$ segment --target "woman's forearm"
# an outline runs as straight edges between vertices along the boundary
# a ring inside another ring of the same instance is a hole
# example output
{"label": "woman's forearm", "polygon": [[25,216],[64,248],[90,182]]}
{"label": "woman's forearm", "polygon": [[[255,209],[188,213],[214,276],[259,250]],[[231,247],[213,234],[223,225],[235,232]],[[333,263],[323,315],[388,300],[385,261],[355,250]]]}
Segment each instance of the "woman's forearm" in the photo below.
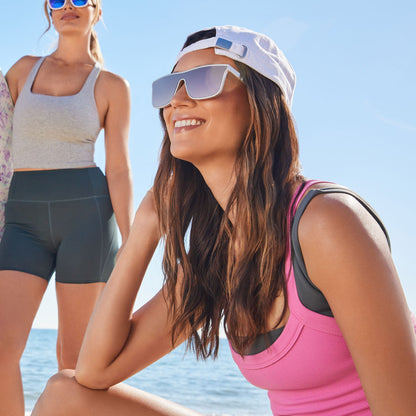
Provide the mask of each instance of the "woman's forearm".
{"label": "woman's forearm", "polygon": [[133,187],[132,174],[129,166],[124,169],[119,171],[108,171],[106,175],[112,204],[116,219],[122,239],[122,246],[126,243],[133,221]]}
{"label": "woman's forearm", "polygon": [[130,333],[133,308],[136,296],[139,289],[147,267],[159,242],[159,230],[157,216],[153,209],[153,195],[148,192],[137,212],[131,233],[109,280],[96,306],[91,318],[80,353],[76,370],[77,378],[82,382],[83,378],[93,379],[102,378],[105,371],[120,353],[125,345]]}

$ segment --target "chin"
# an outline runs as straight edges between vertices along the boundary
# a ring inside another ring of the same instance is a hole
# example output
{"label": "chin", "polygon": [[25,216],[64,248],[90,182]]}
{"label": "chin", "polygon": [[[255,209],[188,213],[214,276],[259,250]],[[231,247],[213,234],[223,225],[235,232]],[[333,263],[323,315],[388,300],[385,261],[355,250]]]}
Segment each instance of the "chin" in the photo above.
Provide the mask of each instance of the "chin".
{"label": "chin", "polygon": [[182,152],[172,152],[171,150],[171,155],[176,159],[177,159],[192,163],[192,162],[188,156]]}
{"label": "chin", "polygon": [[187,155],[188,157],[189,155],[189,150],[184,147],[177,144],[172,144],[171,142],[170,151],[172,156],[178,159],[188,161]]}

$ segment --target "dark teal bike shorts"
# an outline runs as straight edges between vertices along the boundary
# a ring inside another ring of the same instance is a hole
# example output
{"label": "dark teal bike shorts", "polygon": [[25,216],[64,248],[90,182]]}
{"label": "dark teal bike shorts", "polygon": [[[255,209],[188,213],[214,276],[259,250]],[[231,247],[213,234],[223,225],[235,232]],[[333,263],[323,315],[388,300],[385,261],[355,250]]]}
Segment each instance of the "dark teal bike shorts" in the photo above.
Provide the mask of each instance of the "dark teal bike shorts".
{"label": "dark teal bike shorts", "polygon": [[49,281],[55,271],[56,282],[81,284],[107,281],[114,266],[118,247],[118,237],[116,223],[105,177],[99,168],[88,168],[14,172],[5,209],[5,230],[0,246],[0,270],[15,270],[35,275]]}

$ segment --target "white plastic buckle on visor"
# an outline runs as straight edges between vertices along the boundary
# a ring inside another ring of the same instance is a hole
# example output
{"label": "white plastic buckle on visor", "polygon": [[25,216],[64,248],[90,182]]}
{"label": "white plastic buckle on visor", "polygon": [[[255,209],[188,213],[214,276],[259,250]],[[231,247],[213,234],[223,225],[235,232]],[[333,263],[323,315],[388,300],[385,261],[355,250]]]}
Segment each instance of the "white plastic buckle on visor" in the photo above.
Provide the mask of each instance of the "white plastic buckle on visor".
{"label": "white plastic buckle on visor", "polygon": [[87,6],[90,0],[48,0],[48,5],[51,10],[58,10],[64,8],[65,5],[67,1],[70,1],[73,7],[77,8],[81,8]]}
{"label": "white plastic buckle on visor", "polygon": [[156,108],[162,108],[168,106],[176,93],[182,80],[184,82],[187,94],[191,99],[198,100],[213,98],[221,93],[224,85],[227,73],[230,72],[241,80],[240,73],[234,68],[227,64],[214,64],[197,67],[186,71],[173,73],[160,78],[154,81],[152,85],[152,105]]}

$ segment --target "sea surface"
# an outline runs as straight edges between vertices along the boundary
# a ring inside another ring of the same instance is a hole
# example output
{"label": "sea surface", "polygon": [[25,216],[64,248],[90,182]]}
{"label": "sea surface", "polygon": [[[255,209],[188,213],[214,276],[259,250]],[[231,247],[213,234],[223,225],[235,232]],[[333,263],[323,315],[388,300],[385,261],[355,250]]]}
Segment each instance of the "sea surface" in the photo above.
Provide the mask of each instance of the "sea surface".
{"label": "sea surface", "polygon": [[[176,350],[128,380],[127,383],[146,391],[156,394],[210,416],[271,416],[268,398],[266,392],[249,384],[240,373],[231,356],[227,340],[221,339],[219,356],[217,360],[197,361],[192,352],[185,353],[184,345],[179,346]],[[32,329],[25,352],[22,358],[21,364],[27,414],[29,414],[49,377],[57,371],[55,349],[57,331],[48,329]]]}

